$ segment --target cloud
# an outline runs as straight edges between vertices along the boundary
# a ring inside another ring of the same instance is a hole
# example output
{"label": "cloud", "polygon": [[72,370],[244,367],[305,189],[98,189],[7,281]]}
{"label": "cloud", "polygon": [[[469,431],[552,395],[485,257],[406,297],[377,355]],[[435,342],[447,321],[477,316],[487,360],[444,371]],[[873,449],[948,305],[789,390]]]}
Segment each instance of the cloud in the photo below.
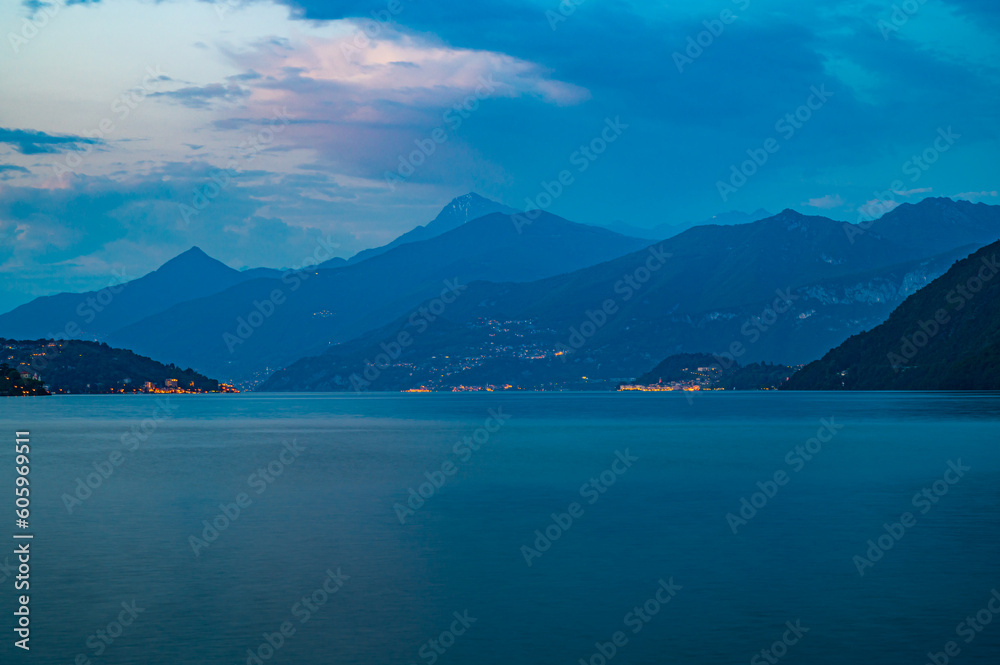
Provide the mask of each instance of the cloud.
{"label": "cloud", "polygon": [[867,200],[863,205],[858,208],[858,212],[864,216],[875,218],[879,217],[899,206],[899,202],[893,200],[877,199]]}
{"label": "cloud", "polygon": [[0,144],[8,144],[21,154],[28,155],[63,152],[72,149],[76,149],[79,144],[94,144],[101,143],[100,139],[95,139],[76,136],[54,135],[39,131],[0,128]]}
{"label": "cloud", "polygon": [[103,177],[67,175],[63,188],[54,190],[8,185],[0,187],[0,237],[17,237],[17,252],[0,255],[0,281],[37,296],[105,281],[112,267],[124,267],[129,275],[139,276],[194,244],[233,267],[249,265],[279,267],[292,265],[311,253],[319,238],[329,236],[346,247],[347,256],[369,244],[369,240],[358,241],[356,229],[333,222],[320,227],[314,221],[330,211],[343,212],[344,191],[321,173],[286,175],[248,168],[240,171],[226,188],[216,188],[206,207],[187,224],[179,211],[182,204],[191,205],[193,192],[204,190],[217,170],[205,163],[166,165],[150,175],[130,176],[119,181]]}
{"label": "cloud", "polygon": [[199,109],[208,108],[212,102],[217,100],[231,103],[243,100],[250,96],[250,92],[236,84],[225,85],[217,83],[203,86],[191,86],[172,91],[158,92],[150,94],[151,97],[164,97],[177,102],[190,108]]}
{"label": "cloud", "polygon": [[6,181],[17,177],[17,174],[31,174],[30,170],[24,167],[6,164],[0,164],[0,181]]}
{"label": "cloud", "polygon": [[900,196],[908,197],[924,193],[929,193],[933,191],[933,187],[926,187],[922,188],[918,188],[906,190],[898,191],[894,191],[893,193]]}
{"label": "cloud", "polygon": [[530,97],[555,105],[574,105],[587,100],[591,94],[580,86],[555,79],[547,69],[534,63],[502,53],[483,50],[452,47],[426,35],[412,34],[397,26],[388,25],[380,28],[376,37],[368,37],[361,21],[345,20],[334,28],[319,34],[301,35],[276,43],[272,40],[260,40],[252,49],[230,53],[231,59],[246,69],[240,80],[253,81],[254,92],[271,91],[258,97],[273,97],[276,92],[284,93],[288,100],[307,98],[310,106],[332,103],[342,109],[353,106],[357,118],[372,119],[364,110],[378,108],[374,120],[385,119],[390,106],[426,108],[440,108],[450,101],[478,92],[483,99]]}
{"label": "cloud", "polygon": [[828,194],[822,197],[810,199],[803,204],[811,207],[823,209],[830,209],[839,207],[845,204],[842,198],[839,194],[833,195]]}
{"label": "cloud", "polygon": [[1000,194],[996,189],[991,191],[980,191],[964,192],[955,195],[951,198],[967,200],[971,202],[978,202],[984,199],[995,198]]}
{"label": "cloud", "polygon": [[[134,250],[136,264],[155,265],[160,254],[198,244],[236,265],[270,263],[255,243],[263,245],[290,264],[303,233],[330,232],[349,250],[381,243],[430,219],[449,198],[474,188],[516,205],[572,164],[569,156],[595,138],[607,116],[632,127],[555,204],[553,212],[584,223],[616,218],[708,218],[721,210],[714,183],[775,132],[775,122],[805,104],[811,86],[827,86],[834,96],[804,124],[732,203],[742,209],[789,207],[863,201],[880,213],[909,196],[990,186],[1000,178],[995,123],[1000,42],[985,38],[981,18],[1000,19],[1000,6],[994,0],[949,0],[927,4],[887,42],[874,24],[889,10],[871,0],[812,4],[782,0],[753,4],[680,73],[671,56],[688,48],[719,10],[719,2],[659,3],[581,3],[554,31],[544,16],[558,1],[498,0],[489,3],[346,0],[105,0],[67,4],[20,53],[0,49],[0,126],[40,131],[0,145],[0,158],[31,171],[6,169],[0,193],[27,244],[26,260],[49,264],[54,276],[72,261],[94,265]],[[178,226],[177,206],[234,158],[241,160],[239,178],[187,229]],[[960,142],[917,181],[906,181],[903,164],[935,140],[934,127],[951,125],[963,134]],[[412,176],[390,192],[383,178],[442,126],[448,134]],[[73,156],[73,136],[104,136],[106,142],[60,183],[51,168]],[[170,76],[160,95],[139,103],[135,95],[146,68],[161,65]],[[0,3],[0,25],[21,26],[27,10],[16,2]],[[282,109],[291,119],[271,141],[257,140]],[[915,190],[893,194],[888,184],[900,179]],[[113,123],[112,131],[97,133],[104,119]],[[453,111],[467,101],[474,111]]]}

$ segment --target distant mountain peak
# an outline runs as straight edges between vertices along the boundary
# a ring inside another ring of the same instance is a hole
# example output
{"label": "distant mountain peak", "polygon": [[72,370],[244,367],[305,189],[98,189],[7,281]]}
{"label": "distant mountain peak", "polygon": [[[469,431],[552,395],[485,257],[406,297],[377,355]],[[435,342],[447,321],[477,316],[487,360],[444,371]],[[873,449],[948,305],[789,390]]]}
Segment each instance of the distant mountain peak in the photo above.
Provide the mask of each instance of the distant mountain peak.
{"label": "distant mountain peak", "polygon": [[[459,227],[469,221],[494,213],[513,214],[517,211],[502,204],[484,197],[474,192],[470,192],[454,198],[444,206],[434,219],[425,225],[419,226],[405,233],[386,245],[361,251],[349,259],[348,263],[355,263],[381,254],[396,246],[432,238]],[[319,267],[325,268],[337,267],[328,261]]]}
{"label": "distant mountain peak", "polygon": [[450,201],[426,227],[430,228],[446,223],[452,228],[457,225],[494,212],[503,212],[507,214],[514,214],[515,210],[504,205],[473,192],[469,192]]}
{"label": "distant mountain peak", "polygon": [[465,194],[454,198],[447,205],[452,206],[461,205],[472,202],[480,202],[497,203],[475,192],[469,192]]}
{"label": "distant mountain peak", "polygon": [[804,228],[810,217],[790,208],[786,208],[768,219],[781,223],[786,228],[790,230],[796,228]]}
{"label": "distant mountain peak", "polygon": [[984,204],[974,203],[964,200],[956,200],[946,197],[928,197],[916,202],[905,202],[898,205],[884,214],[880,220],[890,220],[900,217],[915,216],[933,216],[942,220],[949,220],[958,216],[967,215],[977,216],[983,214],[989,214],[991,206]]}
{"label": "distant mountain peak", "polygon": [[161,271],[167,272],[180,271],[189,272],[193,270],[216,269],[223,269],[227,271],[233,270],[221,262],[207,254],[199,246],[192,246],[191,248],[172,258],[163,264],[154,272],[162,274]]}

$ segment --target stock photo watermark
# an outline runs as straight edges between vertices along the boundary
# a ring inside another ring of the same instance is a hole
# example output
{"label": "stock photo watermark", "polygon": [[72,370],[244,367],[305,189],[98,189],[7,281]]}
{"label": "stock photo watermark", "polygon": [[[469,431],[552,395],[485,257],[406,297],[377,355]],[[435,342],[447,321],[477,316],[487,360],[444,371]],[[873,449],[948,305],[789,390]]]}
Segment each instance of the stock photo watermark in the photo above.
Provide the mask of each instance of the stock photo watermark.
{"label": "stock photo watermark", "polygon": [[606,665],[618,655],[619,651],[629,643],[629,633],[636,635],[659,614],[661,610],[671,603],[682,586],[673,582],[672,576],[668,580],[660,579],[657,587],[651,597],[642,603],[633,607],[623,618],[623,625],[630,631],[620,630],[613,633],[607,642],[595,642],[595,650],[588,658],[578,658],[579,665]]}
{"label": "stock photo watermark", "polygon": [[434,638],[430,639],[418,648],[417,652],[419,657],[425,661],[428,665],[432,665],[454,645],[459,637],[465,634],[478,619],[469,615],[469,610],[467,609],[460,613],[456,611],[451,614],[454,618],[449,627]]}
{"label": "stock photo watermark", "polygon": [[408,497],[405,504],[397,502],[393,505],[393,509],[400,524],[405,524],[407,518],[412,516],[426,504],[446,483],[449,478],[457,474],[462,464],[468,463],[476,452],[488,443],[492,435],[497,433],[512,416],[503,412],[502,407],[488,410],[488,416],[480,427],[476,428],[471,435],[464,436],[451,448],[456,461],[449,459],[444,460],[439,467],[423,473],[426,480],[415,488],[408,488]]}
{"label": "stock photo watermark", "polygon": [[[220,535],[239,519],[254,502],[249,493],[244,491],[236,494],[232,502],[219,504],[219,513],[210,520],[204,520],[200,538],[196,535],[190,535],[188,541],[195,557],[200,557],[202,549],[207,549],[219,539]],[[258,497],[266,492],[289,467],[294,464],[306,449],[294,439],[290,442],[284,441],[279,453],[267,464],[259,468],[247,477],[246,484]]]}
{"label": "stock photo watermark", "polygon": [[[528,197],[525,202],[525,210],[512,216],[512,221],[518,233],[522,233],[524,228],[537,219],[541,212],[547,210],[568,188],[576,182],[576,177],[571,169],[562,169],[552,181],[544,180],[540,183],[541,191],[532,197]],[[578,174],[585,172],[608,148],[612,144],[617,141],[629,126],[621,121],[619,116],[605,118],[603,129],[587,143],[581,145],[569,155],[568,160]]]}
{"label": "stock photo watermark", "polygon": [[747,346],[757,343],[763,334],[767,332],[778,322],[781,317],[792,309],[792,304],[802,297],[791,293],[791,288],[787,288],[783,291],[779,289],[775,291],[776,297],[771,304],[764,309],[759,316],[754,316],[747,320],[741,327],[740,332],[746,339],[746,343],[738,340],[731,342],[726,351],[720,354],[716,352],[713,356],[723,369],[729,369],[741,357],[748,351]]}
{"label": "stock photo watermark", "polygon": [[[692,36],[688,36],[684,50],[672,52],[672,60],[679,73],[683,73],[686,67],[692,64],[705,53],[725,31],[727,27],[736,21],[739,17],[729,7],[719,11],[718,17],[702,21],[703,30]],[[744,11],[749,8],[752,0],[732,0],[739,10]]]}
{"label": "stock photo watermark", "polygon": [[71,516],[75,508],[83,504],[113,476],[116,471],[127,459],[127,454],[136,452],[163,423],[173,418],[178,405],[168,397],[156,399],[156,405],[149,417],[131,425],[130,429],[122,434],[119,439],[122,447],[113,451],[92,463],[93,471],[82,477],[77,477],[75,486],[72,492],[64,492],[61,498],[68,512]]}
{"label": "stock photo watermark", "polygon": [[[757,491],[740,498],[738,514],[730,512],[725,515],[725,519],[733,534],[737,534],[740,527],[745,526],[776,497],[781,488],[787,485],[793,476],[783,468],[778,468],[769,478],[756,483]],[[816,435],[806,440],[803,444],[797,445],[786,453],[784,461],[792,473],[798,473],[822,451],[824,444],[829,443],[844,426],[835,422],[835,417],[821,419]]]}
{"label": "stock photo watermark", "polygon": [[[901,540],[909,530],[916,526],[917,522],[915,515],[908,511],[901,514],[897,522],[883,524],[883,533],[867,541],[867,548],[864,555],[854,555],[852,562],[861,577],[878,562]],[[971,468],[962,464],[961,458],[956,461],[949,460],[945,471],[942,477],[913,495],[911,502],[914,508],[918,508],[921,515],[925,515],[949,492],[950,488],[958,483]]]}
{"label": "stock photo watermark", "polygon": [[225,168],[215,169],[210,175],[208,181],[193,191],[190,205],[182,203],[177,206],[184,224],[188,224],[201,213],[236,181],[240,174],[244,163],[253,161],[259,153],[263,152],[291,122],[287,109],[283,108],[274,112],[274,117],[269,120],[264,128],[251,135],[237,146],[238,156],[229,159]]}
{"label": "stock photo watermark", "polygon": [[904,0],[900,3],[891,5],[892,12],[888,15],[888,20],[880,18],[876,24],[884,40],[889,41],[890,35],[897,32],[914,16],[918,13],[927,0]]}
{"label": "stock photo watermark", "polygon": [[[858,209],[857,223],[843,222],[843,228],[850,243],[854,244],[857,237],[868,231],[879,217],[897,206],[894,196],[905,194],[905,183],[898,178],[893,180],[885,190],[877,190],[873,192],[873,199]],[[909,176],[909,183],[915,183],[939,160],[942,155],[950,150],[961,136],[953,131],[952,126],[945,128],[938,127],[936,136],[926,148],[914,154],[901,165],[902,174]]]}
{"label": "stock photo watermark", "polygon": [[766,663],[774,665],[787,655],[791,647],[799,643],[801,639],[810,629],[801,625],[801,620],[797,619],[794,623],[788,620],[785,625],[786,629],[780,639],[776,640],[768,647],[755,654],[750,661],[751,665],[762,665]]}
{"label": "stock photo watermark", "polygon": [[381,353],[377,354],[373,360],[365,357],[362,373],[353,372],[349,378],[352,390],[361,392],[369,388],[394,361],[400,358],[404,350],[410,347],[415,341],[414,334],[422,334],[468,287],[455,279],[445,280],[443,288],[437,297],[413,311],[407,319],[407,325],[414,329],[414,333],[404,330],[400,331],[393,340],[380,342]]}
{"label": "stock photo watermark", "polygon": [[[583,506],[577,500],[569,503],[564,513],[552,513],[550,523],[541,529],[535,529],[535,539],[531,545],[522,545],[520,551],[528,567],[532,567],[534,560],[539,558],[552,547],[553,543],[560,539],[585,513]],[[586,499],[587,505],[593,505],[617,482],[618,478],[626,473],[639,458],[632,455],[626,447],[625,452],[615,451],[615,458],[609,466],[595,477],[591,478],[579,488],[579,494],[582,499]]]}
{"label": "stock photo watermark", "polygon": [[[105,287],[83,299],[74,310],[77,316],[82,320],[84,325],[92,323],[114,300],[116,296],[124,290],[126,283],[130,281],[123,270],[112,270],[112,277]],[[71,320],[66,322],[62,330],[58,332],[49,332],[47,336],[51,339],[58,341],[66,341],[82,335],[83,331],[79,320]],[[44,369],[44,366],[35,369]]]}
{"label": "stock photo watermark", "polygon": [[[578,324],[569,328],[569,335],[565,342],[558,342],[555,347],[556,353],[564,363],[570,354],[579,350],[621,310],[617,298],[608,298],[603,301],[600,307],[583,312],[585,319]],[[671,253],[664,252],[661,245],[648,247],[648,256],[643,263],[630,272],[623,275],[613,286],[614,293],[621,297],[621,302],[628,302],[649,282],[653,275],[665,265],[668,258],[672,257]]]}
{"label": "stock photo watermark", "polygon": [[[234,353],[237,347],[245,343],[286,301],[287,295],[283,287],[273,289],[263,301],[253,300],[251,309],[244,315],[238,316],[235,320],[235,327],[232,332],[228,331],[223,333],[222,340],[230,354]],[[316,274],[314,268],[321,263],[335,257],[333,251],[340,246],[328,236],[319,239],[313,253],[302,260],[299,265],[284,272],[281,277],[281,282],[288,287],[289,292],[294,293],[312,276]]]}
{"label": "stock photo watermark", "polygon": [[7,37],[12,49],[15,54],[19,54],[21,50],[43,30],[50,22],[66,5],[66,0],[53,0],[40,5],[36,11],[28,17],[22,19],[20,30],[16,32],[12,31],[8,33]]}
{"label": "stock photo watermark", "polygon": [[91,658],[101,657],[112,645],[115,641],[123,636],[145,610],[137,605],[137,601],[133,599],[129,602],[123,601],[121,605],[122,609],[114,619],[101,629],[90,635],[85,641],[85,645],[92,653],[89,658],[86,653],[78,653],[73,661],[75,665],[91,665]]}
{"label": "stock photo watermark", "polygon": [[[341,589],[350,576],[342,573],[338,566],[335,573],[332,569],[326,569],[326,575],[320,584],[313,592],[303,596],[291,606],[290,611],[294,619],[298,620],[300,626],[307,624],[319,610],[323,608]],[[255,648],[247,648],[246,665],[261,665],[275,656],[296,633],[297,629],[294,623],[289,620],[281,623],[276,631],[262,634],[263,641]]]}
{"label": "stock photo watermark", "polygon": [[[730,177],[726,180],[718,180],[716,186],[720,197],[724,203],[750,180],[759,170],[765,166],[773,155],[779,151],[782,145],[778,138],[772,136],[766,139],[760,147],[747,148],[746,153],[749,158],[737,164],[730,165]],[[827,90],[825,83],[817,87],[813,85],[810,89],[811,93],[804,103],[781,117],[774,123],[774,130],[783,141],[789,141],[812,119],[815,113],[822,109],[834,94]]]}
{"label": "stock photo watermark", "polygon": [[85,131],[81,135],[87,139],[80,142],[81,147],[70,149],[63,160],[53,165],[53,173],[57,179],[68,173],[76,173],[78,168],[83,164],[85,158],[92,154],[95,145],[104,142],[120,129],[122,122],[132,114],[149,96],[158,91],[158,87],[163,81],[171,80],[161,69],[160,64],[154,67],[148,65],[145,70],[145,76],[138,87],[128,91],[112,101],[109,108],[111,115],[102,118],[94,129]]}
{"label": "stock photo watermark", "polygon": [[579,7],[584,4],[587,0],[559,0],[556,10],[547,9],[544,14],[550,29],[554,31],[558,28],[559,24],[565,21],[574,14]]}
{"label": "stock photo watermark", "polygon": [[[938,308],[932,318],[918,321],[918,329],[900,338],[900,345],[898,349],[887,353],[887,358],[894,372],[898,374],[908,366],[910,362],[944,330],[952,320],[952,314],[945,308]],[[962,311],[985,287],[1000,271],[1000,265],[995,254],[991,257],[983,257],[977,275],[971,277],[963,284],[957,284],[946,296],[946,300],[956,313]]]}
{"label": "stock photo watermark", "polygon": [[450,132],[454,132],[480,107],[480,103],[492,95],[500,84],[490,74],[486,77],[480,76],[475,90],[463,99],[455,103],[442,114],[442,124],[431,130],[427,136],[414,140],[415,149],[407,153],[398,155],[398,164],[395,171],[386,171],[384,175],[385,183],[392,191],[412,175],[433,155],[437,152],[438,148],[449,140]]}
{"label": "stock photo watermark", "polygon": [[[969,615],[957,624],[955,631],[957,637],[962,639],[962,643],[967,645],[972,643],[992,622],[1000,612],[1000,591],[994,588],[990,590],[990,595],[983,607],[974,613]],[[950,640],[943,645],[942,651],[938,652],[929,651],[927,655],[927,665],[948,665],[952,659],[960,654],[962,649],[957,640]]]}
{"label": "stock photo watermark", "polygon": [[354,52],[374,47],[375,42],[383,33],[386,28],[406,8],[402,0],[388,0],[384,9],[374,9],[370,11],[371,19],[365,19],[354,32],[350,43],[342,42],[340,47],[343,55],[349,59]]}

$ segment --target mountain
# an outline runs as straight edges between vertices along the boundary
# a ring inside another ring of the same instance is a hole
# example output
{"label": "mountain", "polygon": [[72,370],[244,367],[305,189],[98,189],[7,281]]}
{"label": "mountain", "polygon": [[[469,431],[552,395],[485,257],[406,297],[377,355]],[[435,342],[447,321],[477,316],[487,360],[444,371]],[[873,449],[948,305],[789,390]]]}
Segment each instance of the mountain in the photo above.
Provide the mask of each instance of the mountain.
{"label": "mountain", "polygon": [[764,209],[758,209],[751,213],[747,213],[740,211],[732,211],[721,213],[694,225],[731,225],[744,224],[756,221],[770,217],[771,213]]}
{"label": "mountain", "polygon": [[724,212],[702,221],[691,223],[665,223],[649,227],[641,227],[629,224],[619,220],[605,225],[606,228],[625,235],[656,240],[667,239],[695,226],[718,225],[724,226],[751,223],[772,216],[765,209],[759,209],[751,213],[736,211]]}
{"label": "mountain", "polygon": [[915,204],[903,203],[870,224],[870,231],[920,253],[936,252],[945,241],[951,246],[975,245],[980,246],[997,239],[997,229],[1000,224],[1000,207],[940,197],[925,199]]}
{"label": "mountain", "polygon": [[645,246],[647,242],[542,213],[528,225],[521,224],[516,217],[495,213],[471,221],[433,238],[400,245],[370,259],[331,270],[320,269],[287,273],[282,279],[251,280],[204,298],[181,303],[113,332],[108,342],[162,360],[184,364],[216,376],[239,378],[286,364],[306,355],[315,354],[410,313],[424,301],[449,293],[451,284],[463,293],[472,280],[503,282],[536,280],[616,258]]}
{"label": "mountain", "polygon": [[38,298],[0,316],[0,335],[19,339],[52,338],[79,338],[102,339],[112,332],[182,302],[211,295],[257,275],[255,271],[239,272],[210,257],[197,247],[192,247],[143,277],[121,284],[112,284],[100,290],[83,293],[64,293]]}
{"label": "mountain", "polygon": [[[510,215],[518,211],[509,207],[481,196],[475,193],[468,193],[449,202],[432,221],[423,226],[419,226],[381,247],[364,250],[349,259],[346,263],[356,263],[382,254],[391,249],[400,245],[429,239],[440,235],[458,227],[474,219],[495,213]],[[344,259],[332,259],[319,265],[323,269],[338,267],[345,264]]]}
{"label": "mountain", "polygon": [[665,359],[649,372],[637,378],[631,383],[637,386],[667,386],[688,387],[696,385],[703,389],[742,390],[764,390],[775,389],[786,382],[796,370],[791,367],[766,363],[754,363],[744,366],[735,362],[722,364],[713,354],[699,353],[686,353],[673,355]]}
{"label": "mountain", "polygon": [[[793,366],[811,361],[859,331],[878,325],[907,297],[946,271],[954,262],[980,245],[955,247],[944,234],[932,252],[882,236],[875,225],[859,235],[850,235],[842,222],[787,210],[761,221],[735,226],[698,226],[638,252],[570,273],[526,283],[475,283],[434,322],[414,324],[404,318],[332,348],[320,356],[300,360],[272,376],[260,389],[293,390],[405,389],[422,385],[437,388],[486,383],[536,388],[567,387],[609,387],[648,371],[661,359],[676,353],[710,350],[721,364],[770,360]],[[404,333],[411,342],[386,367],[378,367],[377,381],[353,382],[354,375],[373,374],[370,363]],[[959,243],[974,237],[981,245],[1000,238],[1000,221],[959,237]],[[937,204],[932,201],[913,206],[913,228],[934,218],[924,212]]]}
{"label": "mountain", "polygon": [[955,264],[948,272],[905,300],[885,322],[871,330],[854,336],[793,376],[783,388],[793,390],[1000,390],[1000,285],[998,257],[1000,246],[998,241],[983,248]]}
{"label": "mountain", "polygon": [[45,340],[21,341],[0,338],[0,350],[4,363],[29,376],[37,376],[51,393],[96,394],[145,392],[144,384],[151,383],[162,392],[168,379],[176,381],[177,387],[189,391],[220,392],[219,382],[201,375],[190,369],[183,370],[172,365],[165,365],[123,349],[110,348],[107,344],[80,340]]}
{"label": "mountain", "polygon": [[0,397],[25,396],[43,396],[51,394],[44,387],[42,381],[29,376],[24,376],[6,363],[0,363]]}

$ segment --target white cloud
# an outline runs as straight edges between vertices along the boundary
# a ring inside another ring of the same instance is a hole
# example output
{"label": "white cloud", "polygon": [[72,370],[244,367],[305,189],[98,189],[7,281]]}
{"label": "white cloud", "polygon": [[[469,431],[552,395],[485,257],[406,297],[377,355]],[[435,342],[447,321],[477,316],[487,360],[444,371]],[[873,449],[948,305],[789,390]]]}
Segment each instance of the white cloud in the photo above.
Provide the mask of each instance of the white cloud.
{"label": "white cloud", "polygon": [[926,187],[922,188],[917,188],[908,190],[896,191],[892,192],[899,196],[910,197],[919,194],[925,193],[929,193],[933,191],[933,187]]}
{"label": "white cloud", "polygon": [[899,206],[899,202],[892,200],[885,200],[876,198],[867,201],[857,209],[864,217],[877,218]]}
{"label": "white cloud", "polygon": [[971,202],[978,202],[984,199],[995,198],[1000,194],[996,189],[991,191],[979,191],[965,192],[954,195],[952,198],[956,199],[967,200]]}
{"label": "white cloud", "polygon": [[802,205],[823,209],[830,209],[839,207],[845,204],[842,198],[839,194],[833,195],[828,194],[822,197],[809,199]]}
{"label": "white cloud", "polygon": [[[223,167],[249,133],[245,127],[272,118],[277,109],[286,108],[297,124],[275,142],[266,168],[290,174],[301,163],[315,160],[329,164],[334,175],[370,177],[387,166],[372,167],[372,153],[393,156],[439,123],[443,110],[478,93],[477,105],[499,98],[523,98],[550,105],[577,104],[589,98],[588,90],[558,80],[537,64],[499,52],[452,47],[431,35],[410,32],[397,23],[355,19],[328,21],[303,20],[274,0],[231,6],[220,14],[216,5],[198,0],[108,0],[63,6],[34,37],[15,52],[5,44],[0,49],[0,85],[5,101],[0,107],[0,126],[80,136],[94,132],[106,118],[116,125],[101,150],[89,156],[76,172],[90,175],[147,172],[168,162],[185,162],[193,155],[186,143],[204,145],[198,156]],[[6,163],[31,169],[34,176],[15,174],[19,184],[41,184],[51,172],[56,156],[5,154]],[[121,99],[141,87],[147,67],[157,68],[171,80],[157,84],[157,96],[147,97],[123,117]],[[0,25],[19,25],[27,11],[16,2],[0,3]]]}

